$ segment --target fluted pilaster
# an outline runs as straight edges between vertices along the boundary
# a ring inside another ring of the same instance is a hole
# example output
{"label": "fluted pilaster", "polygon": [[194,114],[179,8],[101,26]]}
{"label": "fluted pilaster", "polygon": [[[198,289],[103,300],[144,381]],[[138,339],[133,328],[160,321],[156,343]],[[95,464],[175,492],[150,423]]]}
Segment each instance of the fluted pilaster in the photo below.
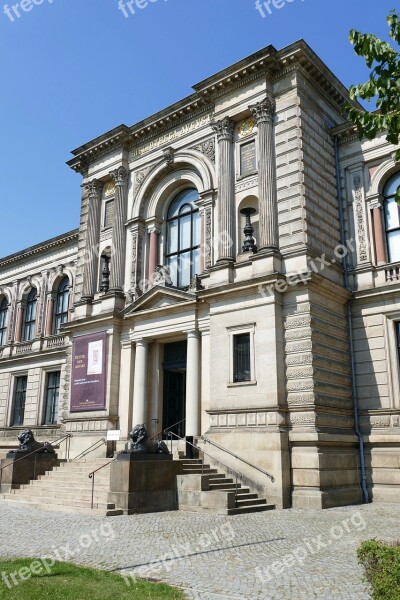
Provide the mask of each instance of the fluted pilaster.
{"label": "fluted pilaster", "polygon": [[100,221],[101,199],[102,184],[97,180],[93,180],[84,186],[88,194],[88,215],[86,237],[86,244],[84,262],[83,289],[82,300],[88,300],[92,299],[96,290],[98,259],[98,252]]}
{"label": "fluted pilaster", "polygon": [[257,122],[258,130],[259,156],[259,233],[259,252],[275,252],[279,251],[279,240],[278,217],[276,170],[275,143],[274,132],[275,101],[267,97],[262,101],[254,105],[249,107]]}
{"label": "fluted pilaster", "polygon": [[234,255],[233,241],[234,237],[234,171],[233,150],[232,143],[233,139],[234,123],[228,116],[221,120],[212,124],[212,126],[217,135],[217,139],[219,148],[219,177],[218,208],[218,223],[219,227],[218,236],[218,262],[234,261]]}
{"label": "fluted pilaster", "polygon": [[109,292],[122,292],[124,283],[125,260],[126,242],[126,233],[125,228],[127,208],[127,196],[128,174],[127,170],[122,166],[109,174],[115,179],[115,205],[112,238],[112,254],[110,280],[110,288]]}

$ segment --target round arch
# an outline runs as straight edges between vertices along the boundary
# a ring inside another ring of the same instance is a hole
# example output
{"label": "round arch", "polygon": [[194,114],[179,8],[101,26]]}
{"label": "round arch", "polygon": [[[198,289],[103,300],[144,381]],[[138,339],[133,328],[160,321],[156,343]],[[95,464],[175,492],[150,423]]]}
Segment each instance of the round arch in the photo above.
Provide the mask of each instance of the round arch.
{"label": "round arch", "polygon": [[166,201],[166,196],[172,196],[185,187],[195,187],[199,193],[215,188],[215,171],[211,162],[199,152],[187,150],[175,153],[173,167],[163,161],[154,167],[147,176],[141,185],[134,203],[131,218],[141,217],[143,218],[162,217],[162,203]]}
{"label": "round arch", "polygon": [[393,158],[391,158],[381,163],[374,173],[371,178],[370,190],[368,196],[380,196],[383,194],[383,190],[386,184],[390,177],[400,171],[399,164],[395,162]]}

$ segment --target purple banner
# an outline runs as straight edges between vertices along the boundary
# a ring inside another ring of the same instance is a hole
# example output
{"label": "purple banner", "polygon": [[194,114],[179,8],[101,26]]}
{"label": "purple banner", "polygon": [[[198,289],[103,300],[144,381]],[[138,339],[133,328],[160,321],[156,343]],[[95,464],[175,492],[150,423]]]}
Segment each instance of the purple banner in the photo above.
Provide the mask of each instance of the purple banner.
{"label": "purple banner", "polygon": [[101,333],[88,335],[75,338],[73,342],[72,371],[71,412],[82,412],[100,410],[105,410],[106,406],[106,351],[107,335],[105,331]]}

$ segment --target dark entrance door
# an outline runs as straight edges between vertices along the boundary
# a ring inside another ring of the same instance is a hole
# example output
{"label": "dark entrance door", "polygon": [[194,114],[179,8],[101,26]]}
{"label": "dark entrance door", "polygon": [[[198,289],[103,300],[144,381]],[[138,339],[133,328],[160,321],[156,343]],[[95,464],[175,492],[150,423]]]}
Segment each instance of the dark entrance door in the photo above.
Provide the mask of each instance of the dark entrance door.
{"label": "dark entrance door", "polygon": [[163,430],[170,427],[172,432],[184,438],[185,433],[185,421],[186,381],[186,370],[187,348],[186,342],[177,342],[164,345],[164,364],[163,362],[164,374],[163,407]]}

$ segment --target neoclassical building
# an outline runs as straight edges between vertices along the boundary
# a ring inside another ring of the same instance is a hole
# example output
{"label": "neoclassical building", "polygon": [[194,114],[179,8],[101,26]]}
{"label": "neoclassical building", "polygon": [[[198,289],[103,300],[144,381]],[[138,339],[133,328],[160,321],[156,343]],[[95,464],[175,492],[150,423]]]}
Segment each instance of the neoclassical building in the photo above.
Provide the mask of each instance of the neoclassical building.
{"label": "neoclassical building", "polygon": [[[68,165],[82,178],[82,199],[79,229],[0,260],[0,448],[13,447],[19,429],[30,426],[40,439],[54,440],[65,432],[72,433],[71,450],[75,456],[112,430],[121,431],[115,449],[123,449],[133,425],[147,422],[152,433],[169,427],[176,435],[203,444],[202,435],[220,447],[207,445],[207,451],[237,469],[238,463],[226,450],[275,475],[273,484],[250,465],[240,464],[248,483],[256,488],[267,485],[268,500],[280,507],[327,507],[367,501],[397,501],[399,496],[400,404],[399,357],[400,335],[400,212],[394,198],[400,179],[393,148],[381,136],[372,142],[359,140],[352,126],[344,120],[342,107],[349,100],[348,91],[303,40],[278,51],[271,45],[195,85],[190,96],[131,127],[122,125],[74,150]],[[105,456],[111,447],[97,450]]]}

